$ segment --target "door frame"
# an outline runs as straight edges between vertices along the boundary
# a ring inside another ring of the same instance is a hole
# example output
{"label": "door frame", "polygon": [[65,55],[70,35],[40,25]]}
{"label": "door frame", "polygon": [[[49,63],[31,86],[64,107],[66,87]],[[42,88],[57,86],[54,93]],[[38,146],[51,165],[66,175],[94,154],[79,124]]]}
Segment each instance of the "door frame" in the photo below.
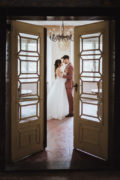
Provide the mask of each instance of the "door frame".
{"label": "door frame", "polygon": [[[110,166],[115,167],[114,165],[118,165],[116,164],[119,163],[120,158],[120,154],[118,157],[118,153],[120,148],[120,144],[117,143],[120,141],[118,141],[120,133],[119,128],[118,128],[120,124],[119,118],[120,118],[119,110],[120,96],[120,85],[119,81],[120,71],[120,63],[119,65],[120,54],[119,50],[120,44],[120,33],[119,35],[120,29],[120,18],[116,19],[116,23],[111,23],[111,31],[114,32],[114,25],[115,27],[115,35],[113,32],[112,37],[115,42],[115,45],[116,49],[114,49],[114,45],[110,43],[111,52],[110,65],[110,73],[111,71],[110,77],[111,85],[111,89],[110,96],[112,93],[112,98],[110,102],[112,102],[113,98],[115,100],[112,104],[110,108],[112,111],[111,110],[111,115],[109,114],[110,119],[110,124],[109,128],[112,133],[109,133],[110,138],[111,136],[110,143],[109,141],[111,147],[109,151],[110,154],[111,152],[112,158],[110,155],[110,159],[108,161]],[[0,77],[2,77],[1,81],[0,82],[0,86],[2,86],[2,90],[0,87],[0,106],[1,104],[0,111],[1,116],[0,121],[0,156],[1,154],[0,168],[1,170],[5,170],[7,165],[9,161],[8,158],[6,161],[6,155],[8,156],[6,150],[6,139],[9,135],[7,133],[8,128],[9,128],[8,124],[8,119],[6,119],[6,112],[7,106],[6,101],[7,103],[6,91],[7,85],[6,72],[8,73],[6,70],[7,63],[8,59],[6,56],[6,32],[8,29],[7,21],[7,17],[4,15],[5,16],[0,16],[0,28],[1,26],[0,30],[0,41],[2,41],[2,47],[0,44]],[[111,63],[112,61],[116,68],[114,74],[114,68]],[[114,119],[115,117],[116,121],[114,123]],[[114,90],[114,84],[115,86],[115,93]],[[28,10],[29,14],[30,14],[29,8]],[[32,21],[32,17],[28,17],[31,19]],[[9,14],[10,13],[6,14],[9,15]],[[12,17],[15,18],[17,17]]]}

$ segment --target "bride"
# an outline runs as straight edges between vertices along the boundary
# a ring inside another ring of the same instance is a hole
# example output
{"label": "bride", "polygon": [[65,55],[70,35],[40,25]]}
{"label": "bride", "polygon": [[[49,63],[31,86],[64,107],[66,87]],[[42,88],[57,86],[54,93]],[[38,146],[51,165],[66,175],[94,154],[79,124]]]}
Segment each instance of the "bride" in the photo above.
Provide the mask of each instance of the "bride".
{"label": "bride", "polygon": [[66,114],[68,114],[69,110],[68,100],[66,91],[65,84],[66,79],[62,78],[63,72],[65,75],[64,69],[62,63],[60,59],[57,59],[55,62],[55,81],[51,88],[47,98],[47,120],[54,119],[63,120],[61,119],[65,118]]}

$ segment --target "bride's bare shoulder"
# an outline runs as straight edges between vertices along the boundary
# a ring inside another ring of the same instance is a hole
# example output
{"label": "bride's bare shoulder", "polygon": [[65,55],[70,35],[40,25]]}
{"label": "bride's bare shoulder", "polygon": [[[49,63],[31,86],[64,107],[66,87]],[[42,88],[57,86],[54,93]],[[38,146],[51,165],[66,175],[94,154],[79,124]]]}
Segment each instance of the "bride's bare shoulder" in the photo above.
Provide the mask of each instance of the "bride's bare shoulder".
{"label": "bride's bare shoulder", "polygon": [[57,67],[56,72],[61,72],[60,68],[58,68]]}

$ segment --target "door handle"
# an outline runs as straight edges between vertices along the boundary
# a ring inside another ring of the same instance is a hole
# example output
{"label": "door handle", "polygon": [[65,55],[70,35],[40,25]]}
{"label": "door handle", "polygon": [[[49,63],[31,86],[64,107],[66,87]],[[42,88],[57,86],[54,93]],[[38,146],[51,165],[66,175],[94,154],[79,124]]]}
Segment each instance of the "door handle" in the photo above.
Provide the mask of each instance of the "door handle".
{"label": "door handle", "polygon": [[78,84],[76,83],[72,86],[74,87],[76,92],[77,92],[78,86]]}

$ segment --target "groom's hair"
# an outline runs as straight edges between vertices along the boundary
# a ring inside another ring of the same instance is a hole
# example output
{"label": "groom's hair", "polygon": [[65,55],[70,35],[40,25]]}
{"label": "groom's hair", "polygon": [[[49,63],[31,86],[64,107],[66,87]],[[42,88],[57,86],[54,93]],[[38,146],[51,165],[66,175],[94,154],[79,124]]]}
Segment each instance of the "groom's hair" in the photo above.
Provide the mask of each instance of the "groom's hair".
{"label": "groom's hair", "polygon": [[68,55],[64,55],[61,59],[69,59],[69,56]]}

